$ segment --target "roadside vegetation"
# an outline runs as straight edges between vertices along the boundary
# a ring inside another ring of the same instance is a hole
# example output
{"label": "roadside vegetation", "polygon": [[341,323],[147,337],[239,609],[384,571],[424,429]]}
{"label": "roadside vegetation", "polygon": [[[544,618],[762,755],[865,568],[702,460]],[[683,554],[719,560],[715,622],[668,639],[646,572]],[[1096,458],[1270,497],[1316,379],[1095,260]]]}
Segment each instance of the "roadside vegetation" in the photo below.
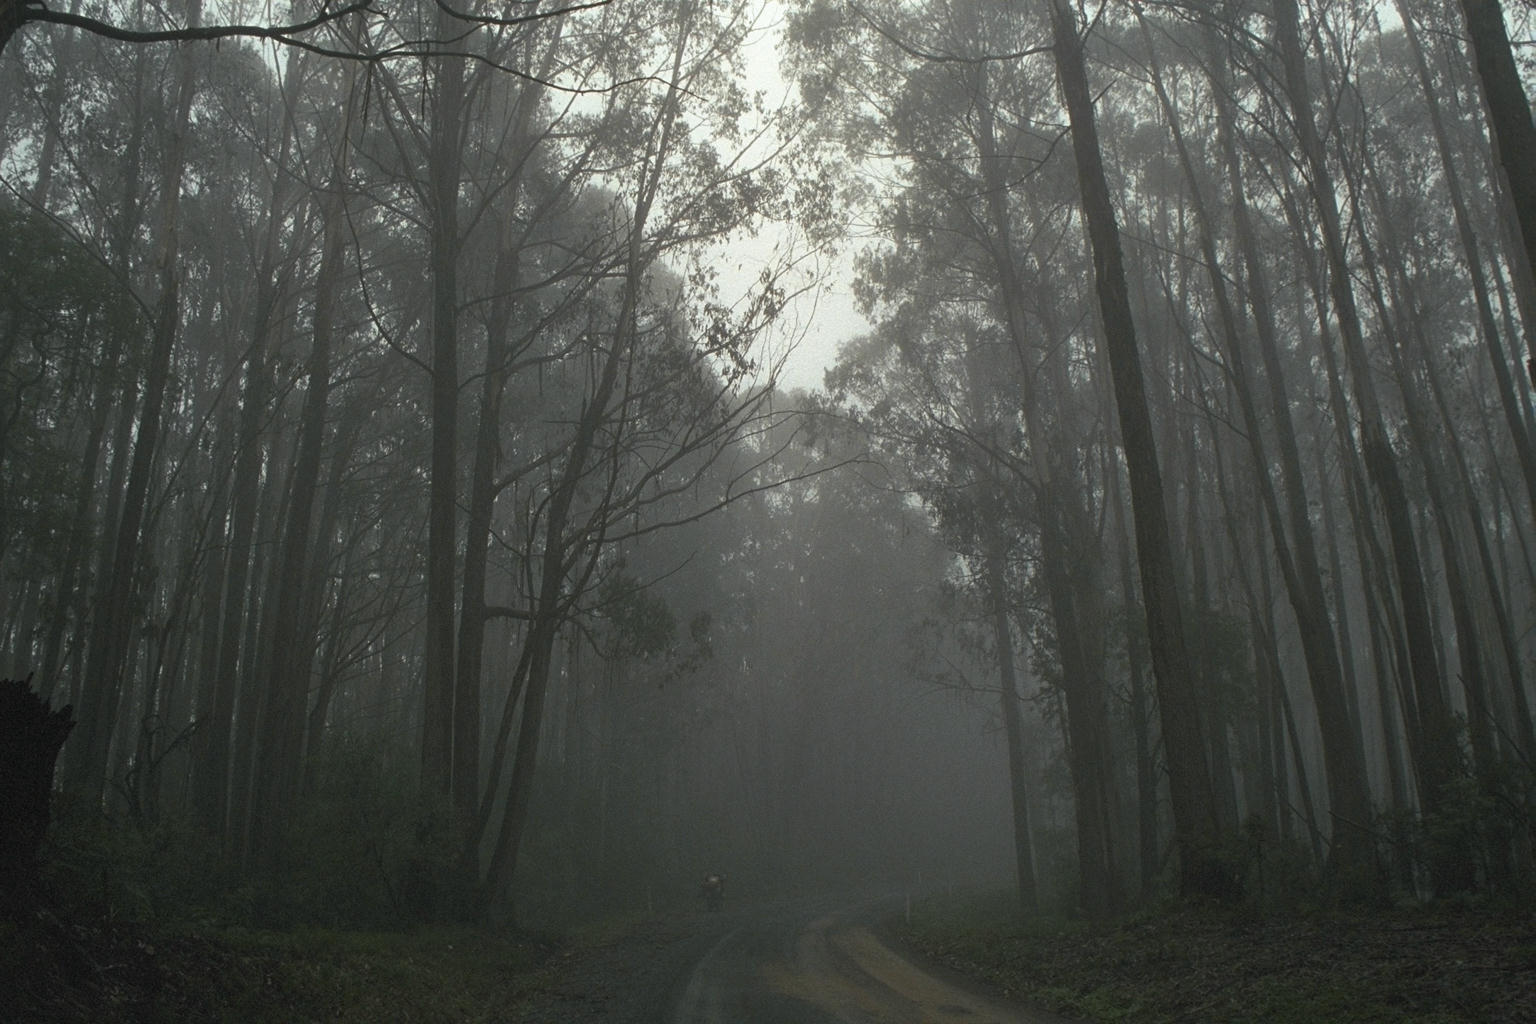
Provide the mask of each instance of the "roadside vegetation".
{"label": "roadside vegetation", "polygon": [[27,1024],[238,1021],[244,1024],[289,1024],[319,1020],[359,1024],[501,1021],[537,982],[540,967],[551,959],[555,946],[526,938],[513,938],[475,929],[436,929],[411,932],[262,931],[196,926],[170,928],[106,920],[55,928],[45,919],[21,929],[8,925],[0,933],[0,953],[15,969],[4,1004]]}
{"label": "roadside vegetation", "polygon": [[1529,911],[1465,905],[1418,906],[1366,913],[1332,910],[1267,913],[1229,907],[1165,906],[1102,924],[1048,916],[1020,920],[1011,895],[938,896],[917,903],[898,934],[921,954],[1020,999],[1080,1022],[1220,1021],[1224,1024],[1315,1024],[1346,1021],[1403,1024],[1496,1024],[1536,1019],[1536,919]]}
{"label": "roadside vegetation", "polygon": [[[411,922],[407,909],[393,894],[415,851],[379,849],[370,863],[364,848],[378,847],[391,823],[382,819],[369,833],[351,828],[339,814],[332,819],[331,847],[277,884],[261,889],[236,884],[206,844],[169,826],[151,830],[91,828],[68,816],[58,822],[43,853],[43,897],[31,914],[0,915],[0,1018],[29,1024],[236,1021],[246,1024],[292,1024],[306,1021],[411,1022],[504,1020],[559,949],[555,940],[538,934],[464,926],[426,926]],[[353,867],[350,885],[342,864],[348,859]]]}

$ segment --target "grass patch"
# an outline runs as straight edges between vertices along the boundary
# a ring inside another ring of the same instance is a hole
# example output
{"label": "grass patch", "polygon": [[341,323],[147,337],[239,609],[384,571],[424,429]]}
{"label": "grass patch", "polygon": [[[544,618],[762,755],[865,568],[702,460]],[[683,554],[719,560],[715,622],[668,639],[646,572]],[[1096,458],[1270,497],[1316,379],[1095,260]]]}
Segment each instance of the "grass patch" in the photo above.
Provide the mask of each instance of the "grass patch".
{"label": "grass patch", "polygon": [[930,899],[917,904],[901,932],[914,947],[952,968],[983,979],[1007,993],[1069,1017],[1091,1022],[1270,1024],[1508,1024],[1536,1020],[1536,961],[1531,956],[1536,920],[1462,908],[1395,910],[1374,915],[1338,914],[1256,918],[1251,911],[1173,907],[1101,925],[1051,918],[1019,919],[1006,895],[972,895]]}
{"label": "grass patch", "polygon": [[89,1021],[105,1024],[209,1022],[256,1024],[431,1022],[487,1022],[507,1019],[509,1009],[537,982],[552,949],[547,943],[471,929],[448,929],[405,933],[220,931],[193,929],[155,931],[141,926],[104,923],[87,927],[40,919],[33,925],[0,932],[0,959],[25,968],[13,974],[4,1005],[36,1024]]}

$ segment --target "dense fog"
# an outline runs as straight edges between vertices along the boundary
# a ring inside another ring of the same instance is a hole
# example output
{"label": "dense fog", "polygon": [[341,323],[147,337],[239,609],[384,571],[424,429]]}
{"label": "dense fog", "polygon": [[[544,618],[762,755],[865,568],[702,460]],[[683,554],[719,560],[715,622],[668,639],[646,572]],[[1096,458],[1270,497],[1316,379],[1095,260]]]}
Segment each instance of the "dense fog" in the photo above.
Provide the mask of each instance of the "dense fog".
{"label": "dense fog", "polygon": [[[53,787],[61,879],[113,877],[146,913],[187,904],[225,921],[374,927],[467,918],[545,927],[696,903],[705,873],[723,873],[733,901],[835,891],[917,893],[959,887],[1016,891],[1019,905],[1104,917],[1171,893],[1264,904],[1318,892],[1375,902],[1527,889],[1533,852],[1533,586],[1536,137],[1529,111],[1529,4],[1232,0],[1141,3],[683,0],[253,8],[197,0],[39,7],[0,0],[0,671],[74,716]],[[867,329],[814,353],[819,297],[852,291]],[[818,387],[784,381],[820,360]]]}

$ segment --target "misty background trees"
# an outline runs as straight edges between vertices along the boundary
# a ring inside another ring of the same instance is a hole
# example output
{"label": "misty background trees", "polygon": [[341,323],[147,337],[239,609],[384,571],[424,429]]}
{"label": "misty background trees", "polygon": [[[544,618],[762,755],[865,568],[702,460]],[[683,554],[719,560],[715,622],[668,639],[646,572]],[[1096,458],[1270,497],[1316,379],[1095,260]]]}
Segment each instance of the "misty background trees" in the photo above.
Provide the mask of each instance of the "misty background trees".
{"label": "misty background trees", "polygon": [[[984,596],[1005,589],[1043,685],[1058,693],[1073,784],[1082,905],[1109,913],[1165,871],[1170,825],[1184,891],[1223,895],[1255,884],[1255,864],[1294,842],[1352,899],[1405,890],[1443,894],[1505,884],[1527,845],[1529,749],[1524,630],[1530,518],[1522,462],[1531,422],[1517,298],[1531,282],[1506,183],[1493,156],[1460,11],[1452,6],[1276,3],[1140,4],[1074,10],[1070,4],[809,4],[793,25],[795,70],[821,128],[868,185],[860,199],[876,240],[861,256],[860,289],[875,328],[828,376],[830,397],[896,453]],[[1002,533],[998,491],[1013,497],[1014,519]],[[1462,176],[1477,174],[1475,213]]]}
{"label": "misty background trees", "polygon": [[[81,5],[83,16],[142,35],[114,40],[80,21],[22,25],[0,54],[0,667],[76,715],[59,778],[65,863],[85,863],[90,843],[174,865],[142,899],[195,898],[230,914],[378,922],[506,912],[537,921],[686,899],[705,870],[724,871],[734,892],[865,885],[1017,884],[1021,901],[1110,915],[1162,890],[1258,901],[1293,898],[1316,878],[1339,899],[1520,891],[1532,854],[1530,670],[1536,477],[1528,355],[1536,298],[1522,217],[1529,187],[1503,171],[1531,122],[1526,94],[1491,88],[1487,3],[1226,2],[627,2],[508,5],[503,17],[431,4],[290,12],[306,45],[141,41],[251,16],[194,3]],[[817,393],[782,388],[788,348],[834,249],[848,251],[868,333],[848,339]],[[1528,9],[1510,4],[1503,46],[1529,35]],[[776,39],[786,83],[757,78]]]}

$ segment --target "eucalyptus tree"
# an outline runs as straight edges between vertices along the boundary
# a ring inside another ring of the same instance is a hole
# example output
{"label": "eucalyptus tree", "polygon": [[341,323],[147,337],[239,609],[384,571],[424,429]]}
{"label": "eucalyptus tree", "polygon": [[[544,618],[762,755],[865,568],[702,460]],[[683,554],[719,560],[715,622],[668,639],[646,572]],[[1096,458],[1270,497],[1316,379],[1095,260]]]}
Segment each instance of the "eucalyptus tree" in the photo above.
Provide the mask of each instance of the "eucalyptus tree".
{"label": "eucalyptus tree", "polygon": [[1494,297],[1482,256],[1482,248],[1463,185],[1455,148],[1414,12],[1404,0],[1396,5],[1430,122],[1448,197],[1452,206],[1458,239],[1476,304],[1478,329],[1487,348],[1502,411],[1513,442],[1531,506],[1536,511],[1536,451],[1530,433],[1531,427],[1522,416],[1517,390],[1520,375],[1511,371],[1507,346],[1493,308]]}
{"label": "eucalyptus tree", "polygon": [[[527,196],[529,211],[561,207],[564,236],[531,219],[502,245],[486,329],[500,334],[515,310],[533,312],[524,335],[494,341],[486,372],[508,374],[481,408],[488,417],[480,437],[510,439],[520,455],[496,481],[482,462],[476,499],[477,533],[490,524],[508,555],[503,578],[487,573],[488,586],[508,594],[508,603],[476,613],[519,622],[515,678],[494,721],[488,780],[475,796],[466,853],[487,852],[488,892],[506,892],[524,839],[557,640],[599,579],[607,546],[661,497],[685,490],[711,462],[755,430],[768,411],[772,365],[756,361],[755,346],[776,317],[785,295],[773,269],[734,310],[715,299],[705,249],[769,215],[784,216],[776,184],[794,125],[784,112],[769,110],[744,125],[739,61],[742,38],[756,30],[752,6],[683,3],[601,11],[582,36],[593,48],[562,53],[558,63],[604,87],[603,99],[585,110],[545,111],[538,90],[517,97],[524,119],[512,151],[529,184],[513,179],[509,195],[539,183]],[[621,85],[636,74],[653,83],[646,87]],[[479,533],[474,557],[483,558],[486,533]],[[705,498],[706,506],[730,499],[728,493]]]}
{"label": "eucalyptus tree", "polygon": [[[90,497],[94,492],[95,459],[81,465],[79,410],[91,408],[94,395],[112,386],[114,371],[102,365],[100,348],[141,349],[145,332],[144,311],[109,270],[80,250],[57,226],[38,214],[0,206],[4,222],[0,277],[7,300],[0,309],[0,486],[8,497],[0,517],[0,563],[6,566],[7,589],[19,593],[27,579],[44,586],[57,579],[60,591],[38,596],[37,639],[11,606],[6,617],[6,670],[18,679],[37,669],[36,651],[51,652],[42,663],[52,669],[62,645],[63,619],[73,605],[66,598],[79,574],[90,534]],[[68,696],[52,670],[38,676],[43,696]],[[72,424],[73,430],[59,431],[59,423]]]}
{"label": "eucalyptus tree", "polygon": [[1068,0],[1051,0],[1051,24],[1054,59],[1072,134],[1083,212],[1092,248],[1103,339],[1111,371],[1127,469],[1151,656],[1169,765],[1173,816],[1180,855],[1181,891],[1187,894],[1230,895],[1235,883],[1218,859],[1217,846],[1222,830],[1236,823],[1221,821],[1207,758],[1207,743],[1202,731],[1171,548],[1161,471],[1158,462],[1112,196],[1106,179],[1087,74],[1082,27]]}
{"label": "eucalyptus tree", "polygon": [[229,828],[228,803],[232,757],[232,730],[243,689],[248,713],[257,692],[253,675],[255,652],[247,645],[248,624],[259,612],[253,577],[263,563],[257,556],[257,519],[262,477],[272,439],[263,434],[273,412],[274,356],[286,340],[284,313],[291,303],[300,263],[308,251],[307,238],[291,229],[304,171],[295,155],[307,145],[315,108],[301,109],[303,95],[324,82],[313,66],[297,55],[284,64],[270,85],[288,100],[267,109],[277,123],[272,147],[263,207],[248,324],[242,324],[240,409],[231,421],[233,462],[229,483],[224,557],[210,571],[212,592],[205,631],[210,652],[199,710],[200,727],[194,741],[196,813],[204,826],[219,834]]}
{"label": "eucalyptus tree", "polygon": [[[1100,318],[1120,412],[1152,637],[1186,891],[1229,891],[1230,879],[1217,862],[1218,817],[1184,641],[1160,480],[1115,227],[1087,98],[1078,26],[1066,6],[1053,5],[1048,25],[1017,9],[985,9],[951,21],[900,5],[864,11],[865,30],[887,41],[889,51],[852,90],[845,110],[834,111],[852,148],[879,150],[883,138],[893,139],[897,172],[910,163],[914,184],[897,218],[898,241],[929,229],[940,240],[963,238],[969,250],[945,240],[922,273],[960,274],[962,294],[985,298],[1020,361],[1019,409],[1030,456],[1027,476],[1038,497],[1044,574],[1071,695],[1077,695],[1075,755],[1085,767],[1110,761],[1103,733],[1103,664],[1081,654],[1101,649],[1102,614],[1094,613],[1096,560],[1072,554],[1094,549],[1069,538],[1087,527],[1104,487],[1071,450],[1091,423],[1070,414],[1076,381],[1094,379],[1073,327],[1078,315],[1055,307],[1048,295],[1072,293],[1042,271],[1068,249],[1065,211],[1080,205],[1098,273]],[[1041,115],[1056,99],[1036,91],[1004,107],[998,98],[1028,74],[1033,54],[1056,53],[1055,83],[1062,89],[1072,129],[1079,187],[1067,202],[1039,184],[1056,132]],[[1080,846],[1102,911],[1116,903],[1114,785],[1106,782],[1079,790]],[[953,79],[960,112],[949,119],[933,116],[937,95],[923,95],[906,135],[896,123],[903,112],[900,69],[915,65],[910,81]],[[807,91],[829,94],[840,70],[858,66],[846,58],[805,76]],[[810,4],[800,34],[826,33],[832,12]],[[924,201],[952,210],[930,223],[908,216]],[[1032,239],[1048,256],[1031,252],[1021,238]],[[906,288],[923,278],[909,271]],[[1032,200],[1044,210],[1024,212]]]}
{"label": "eucalyptus tree", "polygon": [[[65,768],[69,785],[84,796],[99,799],[106,781],[111,743],[128,680],[132,611],[145,538],[143,528],[166,405],[174,348],[182,313],[180,294],[180,207],[187,164],[186,140],[197,75],[196,60],[188,53],[176,63],[169,100],[171,115],[159,186],[160,205],[153,261],[155,280],[154,325],[129,470],[118,516],[107,526],[115,535],[106,574],[98,581],[77,713],[79,725]],[[193,0],[188,17],[194,25],[200,20],[201,4]]]}
{"label": "eucalyptus tree", "polygon": [[[1447,704],[1426,593],[1424,571],[1396,453],[1388,436],[1354,291],[1333,174],[1328,164],[1324,141],[1317,128],[1298,11],[1295,0],[1276,0],[1272,7],[1274,36],[1282,64],[1284,88],[1306,171],[1307,188],[1324,245],[1329,292],[1359,417],[1360,442],[1367,474],[1380,499],[1387,526],[1409,653],[1409,665],[1416,701],[1420,797],[1431,814],[1447,806],[1459,760],[1453,720]],[[1466,860],[1447,850],[1434,865],[1435,887],[1441,891],[1469,885]]]}
{"label": "eucalyptus tree", "polygon": [[[1474,221],[1452,139],[1416,21],[1409,6],[1399,2],[1398,9],[1440,163],[1468,281],[1472,289],[1478,332],[1483,340],[1500,408],[1532,508],[1536,510],[1536,451],[1531,434],[1531,426],[1522,409],[1524,379],[1510,363],[1515,339],[1506,338],[1494,310],[1495,291],[1490,285],[1479,234],[1497,234],[1488,226]],[[1502,591],[1482,508],[1499,503],[1470,501],[1475,492],[1462,442],[1456,438],[1444,400],[1438,401],[1461,479],[1460,490],[1470,500],[1469,520],[1502,647],[1514,705],[1516,734],[1524,751],[1536,746],[1536,738],[1508,598]],[[1436,369],[1428,368],[1427,380],[1440,396]],[[1420,348],[1425,359],[1432,355],[1428,346]]]}
{"label": "eucalyptus tree", "polygon": [[[1484,96],[1485,109],[1501,167],[1506,178],[1530,266],[1536,264],[1536,130],[1528,96],[1517,65],[1500,0],[1461,0],[1469,42]],[[1536,338],[1527,338],[1528,350],[1536,360]],[[1536,368],[1531,378],[1536,381]]]}
{"label": "eucalyptus tree", "polygon": [[[1335,866],[1355,881],[1368,881],[1374,860],[1370,823],[1373,817],[1364,752],[1324,587],[1309,509],[1308,484],[1304,475],[1267,279],[1267,269],[1256,242],[1226,79],[1213,39],[1198,30],[1182,44],[1210,55],[1203,67],[1211,82],[1211,100],[1220,152],[1210,157],[1219,166],[1226,162],[1226,196],[1244,291],[1234,296],[1217,242],[1228,232],[1218,217],[1217,185],[1201,169],[1206,160],[1189,138],[1200,133],[1185,125],[1199,101],[1188,95],[1176,96],[1163,67],[1163,32],[1178,40],[1178,26],[1161,23],[1156,37],[1146,17],[1138,10],[1145,46],[1143,56],[1190,195],[1198,248],[1217,315],[1217,324],[1261,502],[1286,592],[1295,617],[1322,734],[1326,777],[1335,823],[1332,848]],[[1271,432],[1281,471],[1279,482],[1269,474]],[[1258,396],[1262,388],[1269,391],[1269,417],[1264,418]],[[1256,339],[1261,366],[1251,366],[1249,351]],[[1239,306],[1244,293],[1250,308],[1245,318]]]}
{"label": "eucalyptus tree", "polygon": [[336,88],[342,99],[341,114],[330,140],[329,164],[317,196],[319,251],[314,274],[314,298],[309,317],[310,348],[304,370],[303,399],[288,486],[288,503],[281,520],[261,643],[267,653],[256,772],[257,790],[252,808],[264,827],[254,835],[270,865],[283,847],[284,824],[298,798],[302,778],[311,675],[318,641],[318,587],[310,571],[316,548],[333,527],[322,519],[318,525],[322,464],[330,410],[332,382],[347,270],[348,225],[346,218],[353,124],[362,101],[356,75],[343,75]]}
{"label": "eucalyptus tree", "polygon": [[[1014,783],[1018,872],[1024,904],[1034,901],[1014,679],[1009,549],[1039,535],[1036,585],[1043,591],[1058,682],[1066,699],[1083,898],[1097,915],[1117,907],[1122,889],[1116,855],[1119,800],[1109,741],[1103,612],[1093,513],[1092,447],[1078,453],[1076,438],[1091,436],[1092,417],[1076,384],[1079,339],[1059,326],[1076,318],[1071,306],[1049,298],[1053,290],[1073,294],[1047,267],[1070,253],[1067,181],[1043,169],[1053,136],[1030,126],[1029,115],[1051,83],[1034,67],[991,61],[987,50],[1015,39],[1021,27],[1001,9],[939,18],[895,9],[863,24],[865,63],[857,63],[807,18],[799,32],[827,49],[804,73],[809,87],[840,90],[840,106],[824,111],[829,122],[842,121],[843,144],[855,150],[864,138],[884,136],[898,163],[895,189],[878,217],[893,243],[866,258],[862,287],[889,337],[850,355],[842,386],[857,390],[904,446],[932,446],[912,484],[931,501],[957,543],[972,554],[990,606]],[[1027,510],[1022,520],[1004,509]]]}

